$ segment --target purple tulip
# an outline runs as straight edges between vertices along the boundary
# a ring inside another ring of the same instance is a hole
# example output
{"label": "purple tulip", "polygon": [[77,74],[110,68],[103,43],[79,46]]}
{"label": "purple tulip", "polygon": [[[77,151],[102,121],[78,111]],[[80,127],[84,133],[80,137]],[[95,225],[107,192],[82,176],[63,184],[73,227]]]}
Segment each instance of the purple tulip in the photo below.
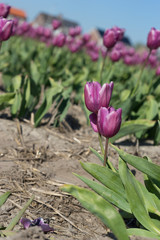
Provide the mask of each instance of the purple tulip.
{"label": "purple tulip", "polygon": [[104,34],[103,39],[103,43],[105,47],[110,48],[111,48],[116,44],[117,40],[117,34],[115,30],[113,29],[108,29]]}
{"label": "purple tulip", "polygon": [[52,25],[54,30],[58,29],[61,25],[62,24],[61,21],[60,21],[56,19],[54,19],[52,23]]}
{"label": "purple tulip", "polygon": [[46,38],[50,38],[52,34],[51,29],[47,28],[44,28],[44,32],[43,33]]}
{"label": "purple tulip", "polygon": [[79,36],[82,30],[80,26],[75,26],[77,27],[71,27],[69,30],[69,35],[72,37],[76,37],[78,34]]}
{"label": "purple tulip", "polygon": [[82,37],[83,42],[86,43],[90,40],[91,36],[90,34],[84,34]]}
{"label": "purple tulip", "polygon": [[115,29],[115,31],[117,34],[117,41],[120,41],[123,37],[125,30],[120,28],[116,26],[112,28],[114,31]]}
{"label": "purple tulip", "polygon": [[5,41],[9,39],[9,38],[12,34],[13,24],[14,24],[13,20],[8,20],[4,18],[0,18],[0,42],[3,41]]}
{"label": "purple tulip", "polygon": [[59,47],[63,47],[66,41],[66,35],[62,33],[60,33],[54,37],[52,43],[53,41],[53,45]]}
{"label": "purple tulip", "polygon": [[100,83],[98,82],[87,82],[84,89],[84,95],[86,107],[92,112],[97,114],[98,110],[102,107],[108,107],[110,102],[111,97],[114,83],[112,81],[110,84],[106,83],[101,87]]}
{"label": "purple tulip", "polygon": [[116,62],[120,60],[121,56],[121,52],[119,50],[113,49],[110,54],[110,57],[113,62]]}
{"label": "purple tulip", "polygon": [[26,218],[21,218],[20,223],[25,227],[23,228],[28,229],[30,227],[36,226],[40,226],[43,232],[45,233],[50,232],[55,230],[48,225],[49,224],[44,223],[44,222],[43,218],[38,218],[32,221]]}
{"label": "purple tulip", "polygon": [[98,60],[99,58],[99,53],[96,51],[89,51],[88,53],[90,56],[92,61],[94,62]]}
{"label": "purple tulip", "polygon": [[106,48],[111,48],[119,41],[123,38],[124,33],[124,29],[122,29],[118,27],[114,27],[110,29],[108,29],[106,30],[103,37],[103,42],[104,46],[108,47]]}
{"label": "purple tulip", "polygon": [[147,40],[147,44],[148,48],[152,50],[153,49],[157,49],[160,45],[160,31],[155,29],[156,28],[151,28],[150,32],[149,32]]}
{"label": "purple tulip", "polygon": [[102,135],[107,138],[110,138],[117,134],[120,129],[122,119],[121,118],[122,113],[122,109],[120,108],[116,110],[112,107],[107,108],[103,107],[101,107],[98,112],[97,119],[97,124],[98,132]]}
{"label": "purple tulip", "polygon": [[6,18],[8,15],[10,10],[10,6],[3,3],[0,3],[0,17]]}

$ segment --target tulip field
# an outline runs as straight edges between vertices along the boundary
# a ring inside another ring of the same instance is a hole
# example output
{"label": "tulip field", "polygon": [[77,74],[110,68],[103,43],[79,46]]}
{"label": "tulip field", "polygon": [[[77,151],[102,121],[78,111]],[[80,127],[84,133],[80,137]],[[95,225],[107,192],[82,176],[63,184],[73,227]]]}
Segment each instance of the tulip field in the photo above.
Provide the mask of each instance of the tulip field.
{"label": "tulip field", "polygon": [[160,31],[152,27],[146,38],[146,45],[137,47],[127,45],[122,41],[126,30],[116,26],[106,30],[101,43],[95,42],[90,34],[82,34],[81,26],[71,27],[66,35],[61,29],[61,22],[53,19],[52,28],[36,26],[30,23],[7,18],[11,7],[0,2],[0,130],[1,136],[0,157],[1,168],[0,173],[0,239],[71,239],[116,239],[120,240],[149,239],[160,239],[160,134]]}

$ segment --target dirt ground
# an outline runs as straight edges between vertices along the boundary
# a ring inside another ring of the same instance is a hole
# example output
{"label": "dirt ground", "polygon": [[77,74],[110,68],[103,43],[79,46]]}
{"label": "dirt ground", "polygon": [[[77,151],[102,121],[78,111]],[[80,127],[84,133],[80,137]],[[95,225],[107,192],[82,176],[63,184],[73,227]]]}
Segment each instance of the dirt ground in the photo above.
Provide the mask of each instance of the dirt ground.
{"label": "dirt ground", "polygon": [[[93,155],[89,148],[90,146],[100,151],[97,135],[92,131],[91,127],[87,126],[84,115],[80,108],[76,106],[72,106],[66,119],[66,122],[56,129],[45,125],[38,128],[34,128],[28,123],[7,119],[5,114],[1,114],[0,119],[0,194],[9,190],[13,192],[5,204],[0,208],[0,224],[6,227],[11,220],[20,210],[31,196],[34,193],[35,199],[27,210],[24,216],[28,218],[33,219],[40,217],[44,218],[55,231],[53,233],[45,234],[38,227],[30,228],[25,231],[19,223],[14,230],[19,231],[15,236],[6,238],[9,240],[31,240],[33,239],[46,240],[50,238],[57,240],[72,240],[76,239],[81,240],[107,240],[115,239],[112,233],[104,227],[100,220],[95,217],[86,210],[82,208],[78,201],[71,196],[60,191],[59,187],[65,183],[77,184],[80,186],[86,186],[72,174],[74,172],[87,177],[87,173],[80,167],[80,161],[97,163],[101,164],[99,160]],[[153,146],[152,140],[140,144],[138,154],[141,156],[147,155],[155,162],[159,164],[160,154],[160,146]],[[116,144],[130,153],[136,153],[135,140],[126,138],[118,141]],[[116,165],[118,157],[114,150],[109,149],[110,160]],[[141,180],[141,175],[136,171],[137,178]],[[132,240],[143,239],[141,238],[132,237]]]}

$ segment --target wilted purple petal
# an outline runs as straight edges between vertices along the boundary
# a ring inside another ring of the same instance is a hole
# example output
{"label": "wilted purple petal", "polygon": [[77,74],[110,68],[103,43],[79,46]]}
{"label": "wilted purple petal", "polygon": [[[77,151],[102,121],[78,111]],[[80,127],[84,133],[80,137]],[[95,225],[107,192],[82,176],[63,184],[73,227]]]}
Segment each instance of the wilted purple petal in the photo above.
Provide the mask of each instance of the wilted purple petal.
{"label": "wilted purple petal", "polygon": [[52,228],[47,224],[44,223],[39,226],[42,228],[42,229],[44,233],[50,232],[55,230]]}
{"label": "wilted purple petal", "polygon": [[30,227],[36,226],[40,226],[44,233],[51,232],[49,231],[53,231],[55,230],[48,225],[49,224],[44,223],[44,222],[43,218],[39,218],[35,219],[32,221],[26,218],[21,218],[20,223],[25,227],[23,228],[28,229]]}
{"label": "wilted purple petal", "polygon": [[26,229],[27,229],[31,226],[32,222],[32,221],[26,218],[22,218],[21,217],[20,222],[24,227]]}

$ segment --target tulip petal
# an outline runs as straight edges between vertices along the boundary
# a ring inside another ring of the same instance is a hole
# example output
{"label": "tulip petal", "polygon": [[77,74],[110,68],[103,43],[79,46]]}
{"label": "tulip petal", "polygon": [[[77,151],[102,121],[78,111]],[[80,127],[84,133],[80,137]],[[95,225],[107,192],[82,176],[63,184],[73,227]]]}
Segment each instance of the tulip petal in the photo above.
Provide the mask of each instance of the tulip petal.
{"label": "tulip petal", "polygon": [[94,132],[98,132],[97,123],[97,115],[94,113],[92,113],[92,115],[91,113],[89,117],[91,126],[94,131]]}
{"label": "tulip petal", "polygon": [[40,228],[41,227],[43,232],[45,233],[50,232],[55,230],[52,228],[47,224],[43,223],[44,224],[41,224]]}
{"label": "tulip petal", "polygon": [[20,222],[23,226],[26,230],[27,229],[31,226],[32,222],[32,221],[26,218],[22,218],[21,217]]}
{"label": "tulip petal", "polygon": [[51,232],[49,231],[53,231],[55,230],[48,225],[49,224],[44,223],[43,217],[42,219],[41,217],[36,219],[35,219],[32,221],[26,218],[21,218],[20,223],[25,227],[23,228],[28,229],[30,227],[36,226],[40,226],[44,233]]}

